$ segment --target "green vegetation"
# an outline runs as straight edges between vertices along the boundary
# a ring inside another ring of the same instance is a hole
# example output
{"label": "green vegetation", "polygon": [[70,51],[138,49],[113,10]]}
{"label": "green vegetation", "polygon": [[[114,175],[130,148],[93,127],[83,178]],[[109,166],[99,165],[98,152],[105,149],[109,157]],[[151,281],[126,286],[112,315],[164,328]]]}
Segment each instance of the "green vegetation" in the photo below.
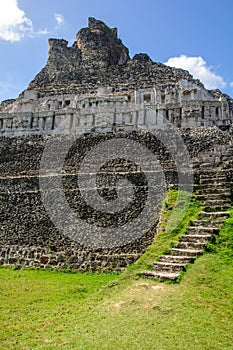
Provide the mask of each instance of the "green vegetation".
{"label": "green vegetation", "polygon": [[177,194],[172,190],[167,197],[160,230],[153,245],[141,259],[122,274],[97,274],[67,273],[63,272],[4,268],[0,268],[0,315],[1,319],[0,342],[0,349],[25,350],[36,349],[121,350],[127,349],[138,350],[232,350],[233,308],[233,269],[232,256],[233,252],[232,239],[233,208],[231,212],[232,216],[226,222],[220,233],[217,246],[209,245],[209,252],[199,257],[184,275],[180,283],[168,284],[140,278],[137,274],[160,254],[169,249],[171,242],[175,242],[185,229],[191,219],[196,217],[201,205],[194,199],[191,203],[187,215],[174,232],[166,232],[167,223],[171,216],[171,209]]}
{"label": "green vegetation", "polygon": [[227,263],[233,264],[233,209],[229,210],[229,211],[231,215],[230,218],[225,221],[220,233],[216,238],[215,244],[210,244],[208,245],[208,249],[209,251],[217,254]]}
{"label": "green vegetation", "polygon": [[[131,276],[134,271],[137,275],[141,270],[147,269],[151,267],[152,262],[158,260],[159,256],[167,253],[170,249],[179,239],[181,235],[185,234],[186,229],[189,225],[192,220],[197,219],[199,212],[204,209],[202,203],[198,202],[194,196],[190,200],[189,206],[187,209],[186,214],[183,218],[183,213],[180,209],[180,205],[183,200],[187,199],[186,194],[184,193],[178,196],[177,190],[171,189],[167,194],[164,202],[159,231],[155,236],[155,240],[145,253],[134,265],[130,266],[125,274],[128,278],[128,272]],[[174,226],[176,226],[173,230],[169,229]],[[178,222],[178,226],[174,225]]]}

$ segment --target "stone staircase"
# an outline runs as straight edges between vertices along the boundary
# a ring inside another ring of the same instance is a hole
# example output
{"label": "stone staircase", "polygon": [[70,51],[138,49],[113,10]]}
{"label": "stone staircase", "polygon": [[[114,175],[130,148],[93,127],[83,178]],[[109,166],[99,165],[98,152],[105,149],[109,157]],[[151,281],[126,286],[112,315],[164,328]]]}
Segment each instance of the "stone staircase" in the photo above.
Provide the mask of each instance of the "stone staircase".
{"label": "stone staircase", "polygon": [[204,203],[205,207],[205,211],[199,213],[198,219],[191,222],[184,235],[180,237],[174,248],[171,248],[168,254],[160,256],[157,262],[152,263],[152,270],[142,272],[140,276],[156,279],[161,281],[170,280],[176,281],[189,263],[193,262],[198,255],[202,253],[207,243],[214,241],[215,235],[217,235],[220,227],[223,223],[230,215],[227,211],[231,206],[231,177],[229,180],[229,171],[215,169],[202,172],[202,173],[199,177],[199,185],[197,186],[195,191],[197,199]]}

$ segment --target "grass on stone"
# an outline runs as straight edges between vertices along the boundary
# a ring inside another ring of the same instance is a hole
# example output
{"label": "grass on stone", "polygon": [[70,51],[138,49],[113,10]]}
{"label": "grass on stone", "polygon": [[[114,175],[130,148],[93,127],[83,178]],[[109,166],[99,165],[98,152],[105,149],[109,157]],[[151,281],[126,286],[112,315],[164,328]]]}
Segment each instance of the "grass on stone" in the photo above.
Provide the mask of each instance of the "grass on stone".
{"label": "grass on stone", "polygon": [[[134,270],[136,274],[144,269],[151,268],[152,261],[157,261],[160,255],[168,253],[171,247],[178,241],[180,236],[184,235],[187,228],[190,224],[191,221],[198,218],[198,213],[205,208],[202,203],[196,200],[195,195],[191,199],[189,205],[184,216],[182,211],[180,211],[180,205],[179,198],[183,199],[186,195],[185,193],[178,198],[178,191],[172,188],[167,194],[165,199],[160,222],[157,234],[155,232],[155,239],[152,245],[148,249],[144,255],[133,265],[128,268],[127,272],[133,273]],[[172,230],[169,229],[173,227],[176,222],[180,223]],[[177,208],[174,209],[175,203]],[[174,219],[174,223],[170,222]]]}
{"label": "grass on stone", "polygon": [[208,251],[218,254],[226,263],[232,263],[233,261],[233,209],[229,209],[230,215],[230,217],[226,220],[225,221],[223,227],[222,227],[218,236],[216,236],[215,243],[216,244],[208,244],[208,248],[207,246]]}

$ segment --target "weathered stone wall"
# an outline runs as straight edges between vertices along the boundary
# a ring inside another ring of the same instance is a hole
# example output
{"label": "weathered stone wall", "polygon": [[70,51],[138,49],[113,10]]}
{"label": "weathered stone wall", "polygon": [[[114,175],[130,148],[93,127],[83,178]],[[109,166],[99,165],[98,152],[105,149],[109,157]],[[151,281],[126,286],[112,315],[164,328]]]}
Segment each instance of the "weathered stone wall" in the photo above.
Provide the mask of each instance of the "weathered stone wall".
{"label": "weathered stone wall", "polygon": [[[109,248],[92,248],[81,245],[59,231],[49,217],[42,203],[38,177],[40,168],[40,162],[46,142],[52,138],[48,136],[37,136],[2,138],[0,142],[1,161],[0,166],[0,215],[1,219],[0,242],[0,264],[17,264],[24,266],[49,267],[84,269],[120,269],[135,261],[146,249],[154,239],[154,231],[145,232],[142,236],[125,245]],[[161,142],[149,133],[132,132],[115,134],[109,133],[83,135],[75,140],[67,155],[63,168],[62,181],[67,200],[77,215],[88,222],[94,222],[103,227],[110,225],[114,233],[115,228],[139,213],[142,209],[146,199],[147,185],[141,172],[126,160],[122,160],[118,163],[107,163],[107,169],[102,168],[102,179],[100,176],[100,185],[110,173],[117,173],[134,181],[135,195],[131,208],[120,215],[105,215],[89,210],[83,200],[78,187],[77,180],[78,165],[85,156],[86,152],[96,146],[102,141],[110,140],[118,137],[139,142],[155,153],[162,167],[167,184],[177,184],[177,171],[175,163],[171,155]],[[197,168],[198,156],[205,151],[216,153],[214,160],[220,162],[230,160],[228,155],[225,159],[221,156],[231,143],[232,139],[229,134],[222,132],[216,128],[200,128],[191,130],[181,131],[182,137]],[[113,194],[105,183],[101,195],[110,200]],[[51,154],[50,163],[56,161],[56,152]],[[55,181],[48,173],[48,181]],[[214,152],[216,145],[220,145],[217,152]],[[53,136],[58,140],[65,136]],[[103,163],[107,162],[103,154]],[[86,191],[94,190],[86,187]],[[103,171],[107,170],[107,174]]]}
{"label": "weathered stone wall", "polygon": [[0,136],[14,136],[40,134],[52,134],[56,133],[65,134],[73,133],[79,131],[80,133],[91,132],[100,132],[136,130],[142,128],[152,130],[157,127],[161,127],[167,120],[177,127],[187,128],[192,127],[217,125],[221,127],[224,126],[229,128],[233,120],[233,110],[230,110],[226,100],[220,101],[205,93],[201,90],[196,92],[196,96],[184,99],[184,92],[187,90],[180,89],[165,93],[166,98],[162,103],[161,91],[146,90],[136,91],[132,94],[88,97],[75,96],[69,95],[65,97],[59,95],[53,98],[42,100],[34,100],[22,99],[17,102],[8,112],[0,113]]}
{"label": "weathered stone wall", "polygon": [[[131,60],[128,50],[117,36],[117,29],[109,27],[101,21],[90,17],[88,27],[80,30],[72,47],[68,47],[68,42],[63,39],[49,39],[49,53],[46,65],[33,80],[25,91],[15,100],[3,102],[0,106],[0,135],[48,134],[53,132],[62,120],[68,124],[68,128],[79,128],[86,132],[93,131],[103,132],[110,131],[114,124],[117,130],[126,130],[146,125],[151,129],[155,125],[161,125],[166,118],[177,127],[185,128],[201,126],[218,126],[229,127],[233,120],[233,103],[231,98],[218,90],[208,91],[199,80],[195,80],[187,71],[169,67],[160,63],[153,62],[147,54],[136,54]],[[153,108],[155,112],[153,118],[146,116],[136,116],[137,111],[149,114],[148,108]],[[108,116],[105,121],[105,111]]]}

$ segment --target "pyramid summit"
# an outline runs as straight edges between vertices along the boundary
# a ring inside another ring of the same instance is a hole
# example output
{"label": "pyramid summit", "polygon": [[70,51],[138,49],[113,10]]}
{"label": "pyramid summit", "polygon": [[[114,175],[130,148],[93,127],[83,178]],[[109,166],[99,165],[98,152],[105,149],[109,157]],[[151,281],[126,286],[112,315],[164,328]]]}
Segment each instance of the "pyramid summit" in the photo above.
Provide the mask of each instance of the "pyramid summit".
{"label": "pyramid summit", "polygon": [[116,28],[110,28],[102,22],[93,18],[89,18],[89,26],[80,30],[72,47],[68,47],[68,42],[62,39],[49,39],[49,43],[50,49],[47,64],[30,84],[28,89],[36,89],[44,95],[56,90],[70,92],[86,93],[101,86],[110,86],[114,87],[115,91],[124,91],[125,88],[132,90],[144,87],[150,87],[155,84],[166,85],[169,79],[169,85],[177,82],[182,78],[192,80],[192,76],[182,70],[171,68],[161,64],[152,62],[148,55],[144,54],[137,54],[131,59],[129,55],[129,51],[118,37]]}
{"label": "pyramid summit", "polygon": [[[48,58],[45,66],[30,83],[27,89],[15,100],[8,100],[3,102],[0,109],[1,129],[1,134],[8,135],[39,133],[53,133],[59,124],[58,119],[72,119],[69,124],[71,128],[75,125],[85,129],[85,132],[98,131],[110,131],[113,124],[122,129],[126,124],[131,128],[137,127],[139,123],[150,128],[162,124],[165,119],[182,128],[215,125],[225,128],[231,127],[233,116],[233,106],[232,99],[218,90],[207,90],[201,82],[197,80],[187,71],[171,67],[155,62],[145,53],[140,53],[131,58],[128,49],[118,37],[118,32],[116,28],[110,28],[103,22],[91,17],[88,21],[88,27],[78,31],[74,45],[68,46],[67,40],[50,38]],[[136,105],[146,109],[148,105],[156,111],[154,120],[146,116],[147,111],[143,112],[145,117],[137,117],[135,112],[133,119],[128,115],[123,118],[121,112],[113,114],[111,110],[122,107],[129,109],[131,114],[134,110]],[[102,107],[109,111],[110,115],[107,127],[101,126],[100,116],[97,109]]]}

